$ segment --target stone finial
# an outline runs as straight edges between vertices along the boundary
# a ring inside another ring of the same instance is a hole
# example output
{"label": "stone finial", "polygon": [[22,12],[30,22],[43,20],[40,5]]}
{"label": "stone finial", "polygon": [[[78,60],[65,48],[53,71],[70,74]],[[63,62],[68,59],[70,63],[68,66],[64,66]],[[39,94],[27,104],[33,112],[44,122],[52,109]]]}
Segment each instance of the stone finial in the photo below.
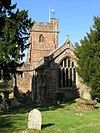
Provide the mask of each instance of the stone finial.
{"label": "stone finial", "polygon": [[68,45],[70,42],[69,35],[67,35],[66,43],[67,41]]}
{"label": "stone finial", "polygon": [[39,110],[35,109],[34,109],[32,110],[31,110],[28,116],[28,128],[31,129],[41,130],[41,126],[42,120],[41,112]]}

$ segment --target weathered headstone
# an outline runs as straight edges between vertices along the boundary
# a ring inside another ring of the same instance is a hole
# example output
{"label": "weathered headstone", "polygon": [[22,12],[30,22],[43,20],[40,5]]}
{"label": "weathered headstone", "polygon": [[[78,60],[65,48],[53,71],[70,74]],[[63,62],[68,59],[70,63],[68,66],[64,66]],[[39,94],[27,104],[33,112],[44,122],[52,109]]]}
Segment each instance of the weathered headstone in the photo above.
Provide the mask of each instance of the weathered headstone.
{"label": "weathered headstone", "polygon": [[32,110],[31,110],[28,116],[28,128],[32,129],[41,130],[41,126],[42,120],[41,112],[39,110],[35,109],[34,109]]}
{"label": "weathered headstone", "polygon": [[84,99],[91,100],[91,96],[90,92],[85,90],[83,93],[83,97],[82,98]]}

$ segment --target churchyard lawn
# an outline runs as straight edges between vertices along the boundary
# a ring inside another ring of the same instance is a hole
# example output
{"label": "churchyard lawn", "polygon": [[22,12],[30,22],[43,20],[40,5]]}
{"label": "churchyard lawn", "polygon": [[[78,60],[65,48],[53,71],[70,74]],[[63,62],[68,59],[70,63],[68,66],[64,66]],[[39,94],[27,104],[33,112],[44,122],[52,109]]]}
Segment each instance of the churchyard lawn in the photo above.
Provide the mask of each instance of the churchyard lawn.
{"label": "churchyard lawn", "polygon": [[[14,109],[5,114],[0,115],[0,133],[100,133],[100,107],[100,103],[98,104],[99,108],[98,108],[94,110],[90,110],[86,111],[80,110],[76,108],[76,103],[68,103],[64,104],[60,104],[59,106],[39,107],[26,107],[18,109]],[[34,109],[32,108],[36,108],[40,110],[42,114],[42,130],[40,131],[38,131],[30,129],[27,128],[28,122],[28,114],[31,109]]]}

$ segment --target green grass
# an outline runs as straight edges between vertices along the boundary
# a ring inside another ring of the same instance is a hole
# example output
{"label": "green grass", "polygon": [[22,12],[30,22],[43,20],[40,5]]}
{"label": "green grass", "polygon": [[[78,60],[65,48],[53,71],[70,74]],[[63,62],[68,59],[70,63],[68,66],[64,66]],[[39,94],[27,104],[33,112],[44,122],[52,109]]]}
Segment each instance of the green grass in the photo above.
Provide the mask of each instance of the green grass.
{"label": "green grass", "polygon": [[[65,103],[67,104],[62,104],[58,106],[42,107],[36,107],[41,111],[42,115],[42,129],[41,131],[31,130],[27,129],[27,122],[28,114],[31,109],[32,108],[23,108],[18,110],[13,110],[7,114],[3,115],[0,116],[0,133],[100,133],[100,108],[99,108],[95,110],[90,110],[86,111],[78,110],[75,103]],[[100,107],[100,104],[97,105]]]}

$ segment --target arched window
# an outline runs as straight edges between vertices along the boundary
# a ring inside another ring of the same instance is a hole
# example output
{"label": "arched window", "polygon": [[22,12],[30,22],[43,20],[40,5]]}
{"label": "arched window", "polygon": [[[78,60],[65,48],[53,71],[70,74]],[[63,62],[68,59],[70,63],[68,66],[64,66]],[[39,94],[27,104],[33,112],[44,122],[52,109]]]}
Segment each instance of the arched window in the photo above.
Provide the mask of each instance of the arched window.
{"label": "arched window", "polygon": [[76,83],[76,75],[74,62],[71,61],[69,57],[67,57],[63,59],[60,64],[59,71],[59,87],[74,87]]}
{"label": "arched window", "polygon": [[39,37],[39,42],[44,42],[44,37],[42,33]]}

